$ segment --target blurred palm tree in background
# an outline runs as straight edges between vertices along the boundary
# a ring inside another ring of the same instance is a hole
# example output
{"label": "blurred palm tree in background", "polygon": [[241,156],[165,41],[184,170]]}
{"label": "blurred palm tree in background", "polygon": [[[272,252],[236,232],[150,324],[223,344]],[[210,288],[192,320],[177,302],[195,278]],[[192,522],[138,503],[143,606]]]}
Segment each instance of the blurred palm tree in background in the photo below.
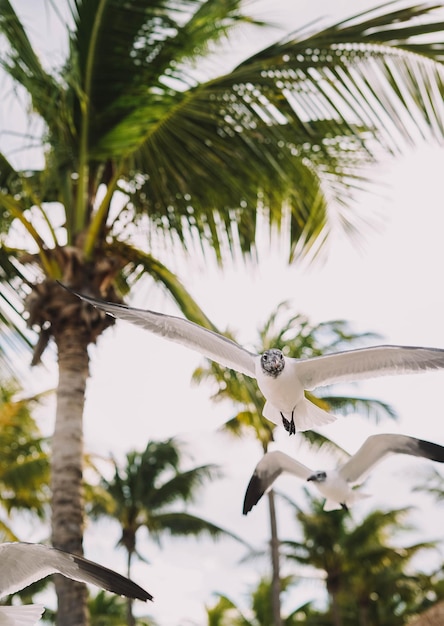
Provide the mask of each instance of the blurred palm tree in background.
{"label": "blurred palm tree in background", "polygon": [[[208,621],[206,626],[271,626],[274,622],[272,602],[272,579],[261,578],[256,586],[252,589],[248,599],[250,606],[243,610],[227,596],[222,594],[216,594],[218,598],[214,606],[206,606]],[[281,620],[284,626],[294,626],[305,623],[304,619],[310,614],[310,602],[297,608]],[[290,575],[282,578],[281,583],[282,591],[288,593],[295,581]]]}
{"label": "blurred palm tree in background", "polygon": [[0,541],[19,540],[10,523],[10,517],[15,513],[28,515],[28,521],[34,516],[41,520],[48,520],[50,495],[49,486],[49,442],[42,435],[31,413],[31,408],[39,403],[39,396],[23,397],[16,382],[3,381],[0,387],[0,486],[1,495],[0,506],[7,516],[0,519]]}
{"label": "blurred palm tree in background", "polygon": [[[132,451],[127,454],[125,465],[120,465],[113,460],[114,475],[110,479],[102,478],[94,499],[91,503],[90,513],[94,518],[108,517],[118,522],[121,529],[119,543],[127,552],[127,575],[131,578],[131,565],[135,556],[143,558],[137,549],[137,534],[143,527],[148,533],[148,538],[159,544],[163,536],[168,535],[173,537],[200,536],[206,534],[216,539],[223,537],[235,537],[232,533],[206,520],[187,512],[186,505],[194,502],[199,487],[218,476],[218,468],[213,465],[196,466],[186,470],[179,469],[183,459],[182,447],[176,439],[169,439],[165,441],[150,441],[143,452]],[[132,612],[132,601],[128,599],[127,626],[134,626],[136,622]]]}
{"label": "blurred palm tree in background", "polygon": [[324,501],[309,497],[306,491],[309,508],[307,512],[293,503],[298,524],[303,534],[300,541],[288,540],[281,542],[284,559],[319,569],[325,577],[325,584],[329,600],[328,614],[333,626],[402,626],[411,615],[416,613],[431,591],[439,586],[435,579],[420,572],[409,571],[410,560],[419,552],[436,548],[436,542],[423,542],[400,546],[398,535],[413,528],[404,521],[409,509],[373,510],[358,522],[354,522],[349,513],[343,510],[326,512],[323,508]]}

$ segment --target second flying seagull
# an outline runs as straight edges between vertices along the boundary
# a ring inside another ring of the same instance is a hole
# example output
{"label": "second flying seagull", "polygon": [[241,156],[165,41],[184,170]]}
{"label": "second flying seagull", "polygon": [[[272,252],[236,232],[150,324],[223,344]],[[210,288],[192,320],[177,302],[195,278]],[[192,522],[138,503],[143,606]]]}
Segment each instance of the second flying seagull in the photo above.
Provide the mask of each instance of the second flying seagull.
{"label": "second flying seagull", "polygon": [[370,436],[353,456],[345,463],[327,471],[323,470],[314,471],[288,455],[280,451],[267,452],[258,463],[248,485],[244,499],[243,512],[244,516],[256,505],[263,495],[273,484],[276,479],[284,472],[294,475],[303,480],[311,481],[326,499],[324,506],[325,511],[346,508],[358,499],[367,496],[351,487],[359,481],[378,463],[387,456],[394,453],[403,454],[426,458],[440,463],[444,463],[444,447],[434,443],[412,437],[395,434],[379,434]]}

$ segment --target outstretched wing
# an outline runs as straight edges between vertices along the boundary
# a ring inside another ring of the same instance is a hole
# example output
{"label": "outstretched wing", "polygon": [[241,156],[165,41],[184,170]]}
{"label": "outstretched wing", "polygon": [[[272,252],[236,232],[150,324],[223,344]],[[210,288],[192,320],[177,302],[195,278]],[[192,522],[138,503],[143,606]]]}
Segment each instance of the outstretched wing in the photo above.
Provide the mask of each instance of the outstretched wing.
{"label": "outstretched wing", "polygon": [[2,596],[17,592],[34,582],[54,573],[60,573],[66,577],[80,582],[93,584],[114,593],[143,601],[152,600],[152,596],[136,583],[112,570],[79,556],[41,544],[35,544],[18,542],[0,544],[0,595]]}
{"label": "outstretched wing", "polygon": [[3,606],[0,607],[0,626],[33,626],[38,623],[45,609],[42,605],[32,604],[27,605]]}
{"label": "outstretched wing", "polygon": [[174,342],[181,344],[202,354],[206,357],[224,366],[242,373],[251,377],[255,377],[255,365],[254,360],[257,355],[248,351],[235,342],[221,335],[183,318],[162,314],[157,312],[130,307],[126,305],[103,301],[74,291],[65,287],[82,300],[116,318],[130,322]]}
{"label": "outstretched wing", "polygon": [[243,514],[246,515],[258,502],[264,494],[271,486],[277,478],[283,472],[287,472],[305,480],[313,473],[310,469],[284,453],[279,451],[273,451],[265,454],[257,465],[250,480],[245,494],[243,508]]}
{"label": "outstretched wing", "polygon": [[373,347],[347,351],[312,358],[305,360],[297,360],[296,366],[298,375],[304,388],[309,390],[318,387],[340,382],[347,382],[389,375],[405,374],[444,368],[444,350],[436,348],[382,345]]}
{"label": "outstretched wing", "polygon": [[406,454],[426,458],[443,463],[444,461],[444,447],[434,443],[408,436],[393,434],[378,434],[370,436],[353,456],[339,469],[339,473],[343,478],[349,482],[355,482],[365,474],[376,464],[389,454],[395,453]]}

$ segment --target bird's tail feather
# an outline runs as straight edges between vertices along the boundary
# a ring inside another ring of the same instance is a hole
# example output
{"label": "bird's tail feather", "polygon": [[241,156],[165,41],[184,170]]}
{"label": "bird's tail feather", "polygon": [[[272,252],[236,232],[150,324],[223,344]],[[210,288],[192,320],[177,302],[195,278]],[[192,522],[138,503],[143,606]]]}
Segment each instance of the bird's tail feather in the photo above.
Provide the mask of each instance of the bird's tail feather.
{"label": "bird's tail feather", "polygon": [[319,427],[334,421],[338,418],[330,413],[319,407],[309,400],[305,398],[302,404],[298,406],[298,409],[302,408],[295,416],[296,431],[301,431],[310,430],[314,427]]}
{"label": "bird's tail feather", "polygon": [[9,606],[0,606],[0,626],[32,626],[38,622],[44,610],[43,606],[35,604],[29,604],[31,605]]}
{"label": "bird's tail feather", "polygon": [[323,508],[326,511],[341,510],[339,509],[343,508],[342,504],[333,500],[326,499]]}
{"label": "bird's tail feather", "polygon": [[[304,431],[330,423],[337,419],[335,415],[331,414],[317,406],[308,399],[305,399],[298,404],[293,416],[296,431]],[[282,418],[280,410],[267,401],[264,406],[263,413],[266,418],[278,425],[282,425]],[[291,414],[286,413],[285,417],[289,422],[291,419]]]}
{"label": "bird's tail feather", "polygon": [[[370,497],[370,494],[362,492],[357,490],[353,490],[351,495],[349,495],[344,503],[347,507],[350,506],[358,500]],[[344,507],[342,504],[334,500],[326,499],[323,508],[325,511],[329,511],[338,510]]]}

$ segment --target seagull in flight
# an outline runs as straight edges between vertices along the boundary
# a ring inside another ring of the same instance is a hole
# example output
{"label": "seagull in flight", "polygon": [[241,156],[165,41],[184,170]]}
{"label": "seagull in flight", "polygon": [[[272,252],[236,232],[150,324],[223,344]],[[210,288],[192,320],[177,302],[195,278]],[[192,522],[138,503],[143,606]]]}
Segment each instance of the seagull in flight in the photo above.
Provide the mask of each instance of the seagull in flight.
{"label": "seagull in flight", "polygon": [[[134,582],[116,572],[80,556],[41,544],[16,542],[0,544],[0,597],[15,593],[35,582],[51,574],[58,573],[68,578],[85,583],[90,583],[117,594],[130,598],[145,601],[153,599],[152,595]],[[44,610],[43,606],[35,604],[28,605],[0,606],[0,625],[11,626],[31,626],[38,622]]]}
{"label": "seagull in flight", "polygon": [[353,484],[363,477],[371,468],[388,455],[394,453],[404,454],[427,458],[444,464],[444,447],[434,443],[408,436],[393,434],[378,434],[368,437],[358,451],[343,464],[329,471],[320,470],[314,471],[281,451],[274,451],[266,453],[258,463],[250,480],[245,495],[242,514],[246,515],[257,503],[278,477],[284,472],[292,474],[303,480],[312,481],[320,492],[326,499],[324,506],[324,510],[328,511],[342,508],[347,510],[349,505],[358,499],[368,496],[352,488]]}
{"label": "seagull in flight", "polygon": [[349,382],[381,376],[411,373],[444,368],[444,349],[384,345],[335,353],[307,359],[298,359],[285,356],[280,349],[273,348],[259,354],[250,351],[224,336],[185,319],[148,310],[144,310],[101,300],[75,291],[59,283],[63,287],[89,304],[116,318],[125,320],[146,329],[153,333],[197,351],[215,362],[255,379],[266,400],[263,411],[264,417],[277,424],[282,423],[291,436],[297,431],[308,430],[334,421],[336,417],[316,405],[306,398],[304,391],[339,382]]}

